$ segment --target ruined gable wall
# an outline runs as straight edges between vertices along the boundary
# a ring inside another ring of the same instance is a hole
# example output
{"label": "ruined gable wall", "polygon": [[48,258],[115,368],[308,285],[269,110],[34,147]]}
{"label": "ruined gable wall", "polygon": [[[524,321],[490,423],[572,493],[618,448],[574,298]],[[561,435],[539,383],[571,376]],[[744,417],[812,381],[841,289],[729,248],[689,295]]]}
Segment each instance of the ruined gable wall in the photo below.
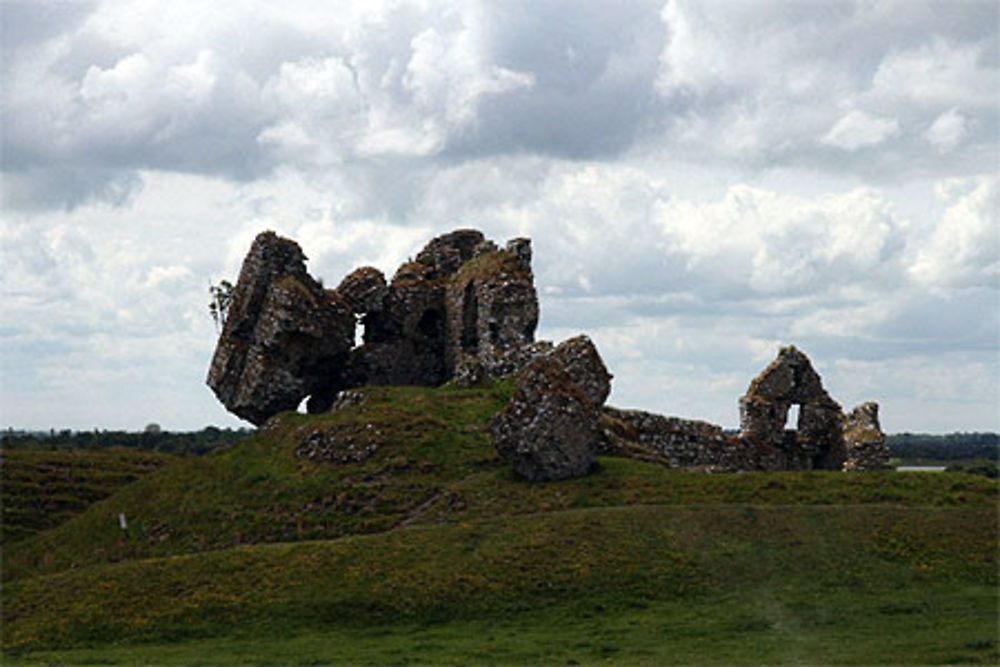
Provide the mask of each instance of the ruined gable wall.
{"label": "ruined gable wall", "polygon": [[[840,405],[829,396],[807,356],[792,345],[779,350],[778,356],[751,382],[746,394],[739,401],[741,438],[759,446],[777,447],[785,451],[788,468],[841,470],[846,455],[842,432],[843,415]],[[798,427],[793,431],[786,431],[785,425],[790,405],[800,405]]]}

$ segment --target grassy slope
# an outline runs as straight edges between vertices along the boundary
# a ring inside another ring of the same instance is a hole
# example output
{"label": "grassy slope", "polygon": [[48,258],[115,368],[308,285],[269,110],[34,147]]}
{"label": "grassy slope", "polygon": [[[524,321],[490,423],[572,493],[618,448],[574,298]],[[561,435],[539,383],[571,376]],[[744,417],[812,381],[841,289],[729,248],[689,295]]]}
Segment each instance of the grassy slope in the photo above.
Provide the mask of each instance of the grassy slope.
{"label": "grassy slope", "polygon": [[125,449],[85,450],[8,449],[0,451],[0,486],[3,500],[2,517],[2,542],[6,544],[28,537],[58,525],[121,488],[160,467],[177,460],[176,456],[157,452]]}
{"label": "grassy slope", "polygon": [[[558,638],[567,620],[589,619],[592,631],[638,616],[638,633],[653,651],[646,608],[670,611],[659,627],[682,626],[676,633],[715,630],[730,644],[721,657],[751,650],[779,651],[781,636],[795,637],[805,656],[830,647],[835,637],[859,642],[841,653],[871,661],[881,650],[883,659],[926,662],[936,651],[962,655],[978,646],[981,658],[995,650],[995,514],[991,508],[798,507],[760,506],[687,508],[640,506],[582,510],[414,527],[371,536],[225,550],[196,556],[136,561],[19,580],[7,588],[5,639],[9,649],[110,642],[124,638],[160,642],[241,634],[256,641],[337,631],[349,636],[378,626],[391,632],[397,625],[501,622],[529,613],[525,629],[541,643],[551,627]],[[617,641],[598,645],[633,651],[632,628],[622,627]],[[342,648],[327,645],[325,657],[344,656]],[[878,647],[886,641],[895,647],[893,656]],[[912,635],[922,628],[933,635]]]}
{"label": "grassy slope", "polygon": [[[847,475],[812,472],[703,476],[622,459],[605,459],[605,473],[562,484],[534,485],[517,481],[488,443],[488,420],[507,400],[510,388],[502,384],[480,390],[370,387],[365,404],[318,417],[286,413],[270,429],[233,448],[194,459],[183,460],[129,486],[65,524],[7,550],[3,565],[5,579],[127,559],[185,554],[249,544],[325,539],[380,532],[405,524],[435,522],[459,516],[486,516],[633,504],[723,504],[740,503],[827,504],[889,503],[916,506],[953,506],[996,498],[996,485],[983,477],[943,475],[927,479],[889,473]],[[359,430],[383,444],[365,462],[341,465],[307,461],[293,455],[297,445],[314,431],[342,428],[355,437]],[[128,535],[118,528],[119,511],[129,518]]]}
{"label": "grassy slope", "polygon": [[[400,524],[448,484],[485,469],[498,470],[502,467],[488,443],[487,420],[508,400],[509,386],[497,385],[490,388],[464,391],[381,387],[368,389],[369,398],[364,404],[318,417],[285,413],[265,431],[230,449],[178,462],[134,484],[56,529],[13,546],[4,556],[4,579],[8,580],[24,574],[50,573],[73,567],[144,557],[192,553],[241,545],[339,537],[352,534],[381,532]],[[316,430],[344,428],[353,435],[358,428],[382,444],[366,462],[340,465],[304,460],[293,455],[300,441]],[[118,528],[118,512],[125,512],[129,521],[128,535]]]}
{"label": "grassy slope", "polygon": [[[5,556],[4,644],[8,651],[78,647],[47,658],[191,661],[208,653],[215,662],[255,657],[391,661],[406,657],[445,663],[459,655],[504,661],[622,658],[631,661],[816,659],[885,661],[988,660],[996,655],[996,483],[963,475],[792,473],[706,476],[619,459],[602,459],[600,471],[584,479],[537,486],[518,481],[494,458],[487,441],[487,418],[505,401],[509,388],[500,385],[475,391],[372,388],[364,405],[320,418],[285,414],[277,426],[232,449],[160,470],[46,534],[12,545]],[[345,465],[304,462],[291,454],[311,429],[360,426],[382,444],[369,461]],[[126,507],[134,530],[124,537],[112,519]]]}
{"label": "grassy slope", "polygon": [[322,629],[299,629],[279,635],[244,631],[217,637],[152,644],[119,644],[67,650],[45,650],[20,658],[9,656],[9,664],[176,664],[180,665],[253,664],[430,664],[435,665],[506,664],[606,664],[611,661],[629,665],[698,664],[921,664],[997,664],[994,594],[990,589],[937,585],[887,591],[825,591],[821,598],[788,586],[774,591],[756,586],[739,586],[732,595],[641,601],[627,608],[612,608],[600,604],[551,606],[510,615],[361,627],[328,624]]}

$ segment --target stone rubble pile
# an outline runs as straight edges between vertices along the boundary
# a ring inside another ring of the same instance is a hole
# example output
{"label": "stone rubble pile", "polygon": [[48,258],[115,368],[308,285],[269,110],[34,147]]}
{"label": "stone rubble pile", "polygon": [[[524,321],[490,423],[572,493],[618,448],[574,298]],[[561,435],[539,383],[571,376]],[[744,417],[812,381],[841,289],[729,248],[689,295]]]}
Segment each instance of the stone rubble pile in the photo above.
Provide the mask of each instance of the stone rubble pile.
{"label": "stone rubble pile", "polygon": [[337,464],[344,464],[361,462],[374,454],[385,442],[382,431],[373,424],[357,424],[353,423],[328,426],[309,431],[301,437],[295,451],[296,457]]}

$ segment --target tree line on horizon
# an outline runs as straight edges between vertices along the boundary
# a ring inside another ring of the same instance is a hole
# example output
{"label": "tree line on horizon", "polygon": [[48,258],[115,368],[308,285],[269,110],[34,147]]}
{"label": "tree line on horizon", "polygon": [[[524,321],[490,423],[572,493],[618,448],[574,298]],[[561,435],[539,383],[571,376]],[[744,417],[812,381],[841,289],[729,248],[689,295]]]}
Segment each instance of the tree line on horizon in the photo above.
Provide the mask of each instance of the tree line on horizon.
{"label": "tree line on horizon", "polygon": [[995,461],[1000,457],[1000,434],[989,432],[962,432],[940,435],[904,432],[896,434],[886,435],[891,457],[902,459],[931,459],[943,461],[952,461],[962,459],[987,459]]}
{"label": "tree line on horizon", "polygon": [[0,445],[4,448],[77,449],[105,449],[118,447],[151,450],[167,453],[186,455],[201,455],[240,442],[254,433],[255,429],[243,427],[237,429],[208,426],[198,431],[166,431],[153,422],[140,431],[110,430],[76,431],[69,429],[42,431],[21,431],[8,428],[0,439]]}
{"label": "tree line on horizon", "polygon": [[[100,449],[117,447],[136,448],[179,454],[199,455],[240,442],[254,433],[255,429],[244,427],[234,429],[208,426],[198,431],[165,431],[154,423],[139,431],[110,430],[76,431],[69,429],[42,431],[28,431],[9,428],[3,434],[0,444],[3,448],[88,449]],[[958,432],[943,435],[905,432],[886,436],[891,456],[900,459],[930,459],[944,461],[967,459],[987,459],[995,461],[1000,459],[1000,434],[989,432]]]}

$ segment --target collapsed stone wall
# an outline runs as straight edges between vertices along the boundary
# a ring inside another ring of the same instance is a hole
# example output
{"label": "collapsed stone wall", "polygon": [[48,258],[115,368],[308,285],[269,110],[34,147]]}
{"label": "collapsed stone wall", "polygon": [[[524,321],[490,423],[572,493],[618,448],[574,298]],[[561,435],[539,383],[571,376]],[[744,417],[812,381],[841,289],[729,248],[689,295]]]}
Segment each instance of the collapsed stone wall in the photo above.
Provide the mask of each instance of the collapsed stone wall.
{"label": "collapsed stone wall", "polygon": [[[746,393],[739,401],[741,431],[736,435],[727,435],[721,427],[706,422],[670,417],[638,410],[623,410],[609,406],[604,408],[601,421],[602,439],[600,450],[604,454],[630,457],[674,467],[717,472],[751,470],[867,470],[888,468],[888,449],[877,419],[878,405],[866,402],[845,417],[838,403],[829,396],[807,356],[793,346],[781,348],[776,359],[752,380]],[[785,429],[789,411],[792,405],[800,406],[796,429]]]}
{"label": "collapsed stone wall", "polygon": [[[503,251],[477,231],[464,228],[432,239],[413,260],[400,266],[389,283],[378,269],[364,266],[347,275],[335,289],[324,290],[305,270],[305,255],[295,242],[267,231],[257,236],[245,260],[206,381],[230,412],[258,425],[277,412],[296,408],[306,396],[310,413],[328,410],[339,390],[367,384],[437,386],[453,378],[460,364],[475,366],[478,381],[510,374],[539,353],[532,345],[538,320],[538,304],[531,268],[530,240],[514,239]],[[356,321],[364,329],[360,345],[354,339]]]}
{"label": "collapsed stone wall", "polygon": [[844,436],[846,452],[844,470],[881,470],[890,469],[889,460],[889,450],[886,438],[880,426],[878,416],[879,405],[874,402],[866,402],[854,408],[844,419]]}
{"label": "collapsed stone wall", "polygon": [[639,410],[624,410],[608,406],[603,409],[602,431],[604,438],[603,448],[608,454],[650,459],[670,467],[697,469],[713,472],[726,472],[746,470],[776,470],[785,468],[786,459],[781,451],[764,443],[755,443],[726,435],[721,427],[707,422],[666,416]]}
{"label": "collapsed stone wall", "polygon": [[601,440],[601,407],[610,391],[611,376],[591,340],[585,336],[578,336],[564,342],[528,363],[517,375],[513,396],[504,410],[497,414],[491,422],[491,436],[494,447],[500,456],[511,461],[515,473],[530,481],[551,481],[581,476],[591,471]]}
{"label": "collapsed stone wall", "polygon": [[354,319],[346,302],[338,295],[325,290],[305,270],[305,254],[296,243],[266,231],[256,238],[243,264],[230,307],[209,369],[208,382],[223,404],[236,415],[258,425],[277,412],[296,408],[305,396],[324,394],[343,383],[354,336]]}

